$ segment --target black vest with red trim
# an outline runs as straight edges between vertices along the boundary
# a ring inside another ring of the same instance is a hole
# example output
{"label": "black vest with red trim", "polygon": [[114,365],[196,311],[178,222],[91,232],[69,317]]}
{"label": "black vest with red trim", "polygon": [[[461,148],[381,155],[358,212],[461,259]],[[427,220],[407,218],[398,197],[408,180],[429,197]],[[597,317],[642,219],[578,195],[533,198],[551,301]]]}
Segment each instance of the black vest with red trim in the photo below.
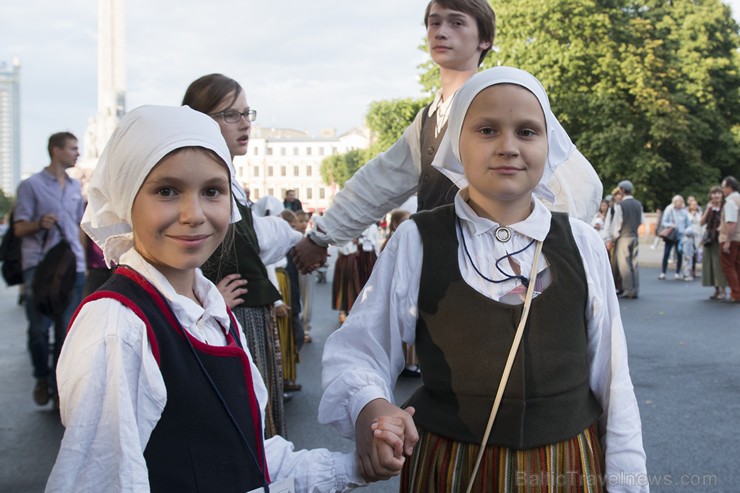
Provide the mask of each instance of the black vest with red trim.
{"label": "black vest with red trim", "polygon": [[[144,452],[148,470],[151,492],[244,492],[263,486],[269,478],[265,461],[260,413],[254,390],[248,358],[241,346],[233,316],[227,337],[228,345],[223,347],[209,346],[199,341],[183,330],[166,299],[144,277],[124,265],[95,293],[84,302],[102,298],[112,298],[131,308],[146,325],[148,338],[167,390],[167,401],[161,417],[151,435]],[[243,434],[242,438],[200,365],[198,358],[218,389]],[[194,355],[185,337],[190,340],[198,359]]]}
{"label": "black vest with red trim", "polygon": [[[419,316],[416,329],[416,348],[420,363],[423,385],[407,402],[416,408],[414,420],[422,429],[465,443],[481,443],[503,370],[524,305],[510,305],[491,300],[468,285],[459,273],[455,207],[451,205],[413,215],[423,242],[423,261],[419,294]],[[598,419],[602,411],[589,386],[587,323],[585,313],[588,293],[584,267],[566,214],[553,213],[550,230],[543,244],[543,253],[547,258],[553,281],[545,291],[533,300],[523,336],[488,444],[522,450],[563,441],[579,434]]]}
{"label": "black vest with red trim", "polygon": [[431,165],[447,128],[447,121],[437,136],[436,131],[437,115],[429,116],[429,106],[423,109],[422,120],[422,127],[420,135],[421,171],[418,185],[417,200],[419,211],[430,210],[439,206],[452,203],[459,188],[453,182],[438,170]]}

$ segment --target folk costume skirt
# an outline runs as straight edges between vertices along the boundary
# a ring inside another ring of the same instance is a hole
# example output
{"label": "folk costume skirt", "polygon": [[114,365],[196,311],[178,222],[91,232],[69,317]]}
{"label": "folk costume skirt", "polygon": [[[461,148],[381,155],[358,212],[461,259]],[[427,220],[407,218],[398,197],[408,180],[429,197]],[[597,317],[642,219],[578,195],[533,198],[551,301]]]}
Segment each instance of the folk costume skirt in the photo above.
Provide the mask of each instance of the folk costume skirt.
{"label": "folk costume skirt", "polygon": [[345,312],[349,312],[363,287],[360,281],[360,276],[358,260],[358,256],[355,252],[354,254],[346,255],[338,254],[335,266],[332,289],[333,296],[332,305],[333,309]]}
{"label": "folk costume skirt", "polygon": [[[604,455],[600,446],[595,423],[575,437],[565,441],[528,450],[517,450],[488,445],[471,491],[478,493],[529,493],[572,492],[584,493],[603,492]],[[465,493],[479,450],[479,445],[458,442],[419,429],[420,440],[415,447],[413,455],[405,463],[401,474],[400,489],[401,493]]]}
{"label": "folk costume skirt", "polygon": [[[297,352],[292,310],[287,317],[276,317],[281,351],[283,375],[284,380],[289,381],[295,381],[297,377],[296,365],[297,359]],[[291,287],[288,273],[285,269],[277,268],[276,274],[279,290],[283,298],[283,303],[290,308],[291,305]]]}
{"label": "folk costume skirt", "polygon": [[283,379],[281,351],[274,312],[272,305],[267,306],[251,307],[236,306],[232,311],[243,329],[249,350],[255,364],[263,378],[268,391],[268,399],[265,416],[265,440],[277,434],[287,438],[283,401]]}

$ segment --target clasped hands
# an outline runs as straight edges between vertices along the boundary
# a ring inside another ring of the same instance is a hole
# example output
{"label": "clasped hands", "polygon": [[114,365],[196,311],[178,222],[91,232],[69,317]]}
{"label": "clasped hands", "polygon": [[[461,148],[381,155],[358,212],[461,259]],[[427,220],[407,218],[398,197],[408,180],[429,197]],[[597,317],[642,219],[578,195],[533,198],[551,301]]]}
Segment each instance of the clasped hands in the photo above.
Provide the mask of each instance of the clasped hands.
{"label": "clasped hands", "polygon": [[361,474],[366,481],[370,482],[387,479],[399,475],[407,457],[411,456],[413,449],[419,438],[417,430],[412,418],[415,412],[413,407],[402,409],[381,398],[368,403],[361,411],[355,424],[356,438],[356,451]]}

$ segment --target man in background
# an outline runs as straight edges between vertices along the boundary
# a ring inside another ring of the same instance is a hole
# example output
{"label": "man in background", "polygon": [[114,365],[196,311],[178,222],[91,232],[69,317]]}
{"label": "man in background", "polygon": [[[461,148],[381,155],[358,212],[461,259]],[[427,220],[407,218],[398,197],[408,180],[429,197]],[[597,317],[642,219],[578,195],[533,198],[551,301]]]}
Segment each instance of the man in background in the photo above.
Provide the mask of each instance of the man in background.
{"label": "man in background", "polygon": [[[81,183],[67,175],[67,170],[75,166],[79,153],[77,137],[68,132],[60,132],[49,136],[48,149],[51,162],[47,167],[20,183],[17,191],[13,225],[15,234],[22,239],[22,258],[26,315],[28,320],[28,345],[34,370],[33,375],[37,379],[32,395],[37,405],[46,405],[53,396],[57,405],[55,372],[56,364],[70,320],[81,300],[85,279],[85,258],[81,240],[80,224],[85,206],[81,191]],[[62,234],[75,253],[77,274],[73,295],[67,308],[61,315],[51,318],[43,314],[36,308],[31,287],[37,267],[48,251],[62,239]],[[53,361],[50,367],[50,344],[49,329],[54,325],[54,342]]]}

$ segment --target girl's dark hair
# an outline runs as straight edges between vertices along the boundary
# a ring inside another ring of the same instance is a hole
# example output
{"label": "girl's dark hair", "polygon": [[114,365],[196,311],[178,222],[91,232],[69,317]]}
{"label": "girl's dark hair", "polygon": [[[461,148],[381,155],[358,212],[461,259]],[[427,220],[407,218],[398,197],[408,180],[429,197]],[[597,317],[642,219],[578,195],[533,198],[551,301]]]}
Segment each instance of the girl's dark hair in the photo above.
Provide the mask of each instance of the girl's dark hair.
{"label": "girl's dark hair", "polygon": [[201,77],[191,83],[185,93],[182,103],[197,111],[208,114],[214,112],[225,98],[231,94],[233,98],[230,105],[235,101],[243,90],[239,83],[235,80],[221,74],[210,74]]}

